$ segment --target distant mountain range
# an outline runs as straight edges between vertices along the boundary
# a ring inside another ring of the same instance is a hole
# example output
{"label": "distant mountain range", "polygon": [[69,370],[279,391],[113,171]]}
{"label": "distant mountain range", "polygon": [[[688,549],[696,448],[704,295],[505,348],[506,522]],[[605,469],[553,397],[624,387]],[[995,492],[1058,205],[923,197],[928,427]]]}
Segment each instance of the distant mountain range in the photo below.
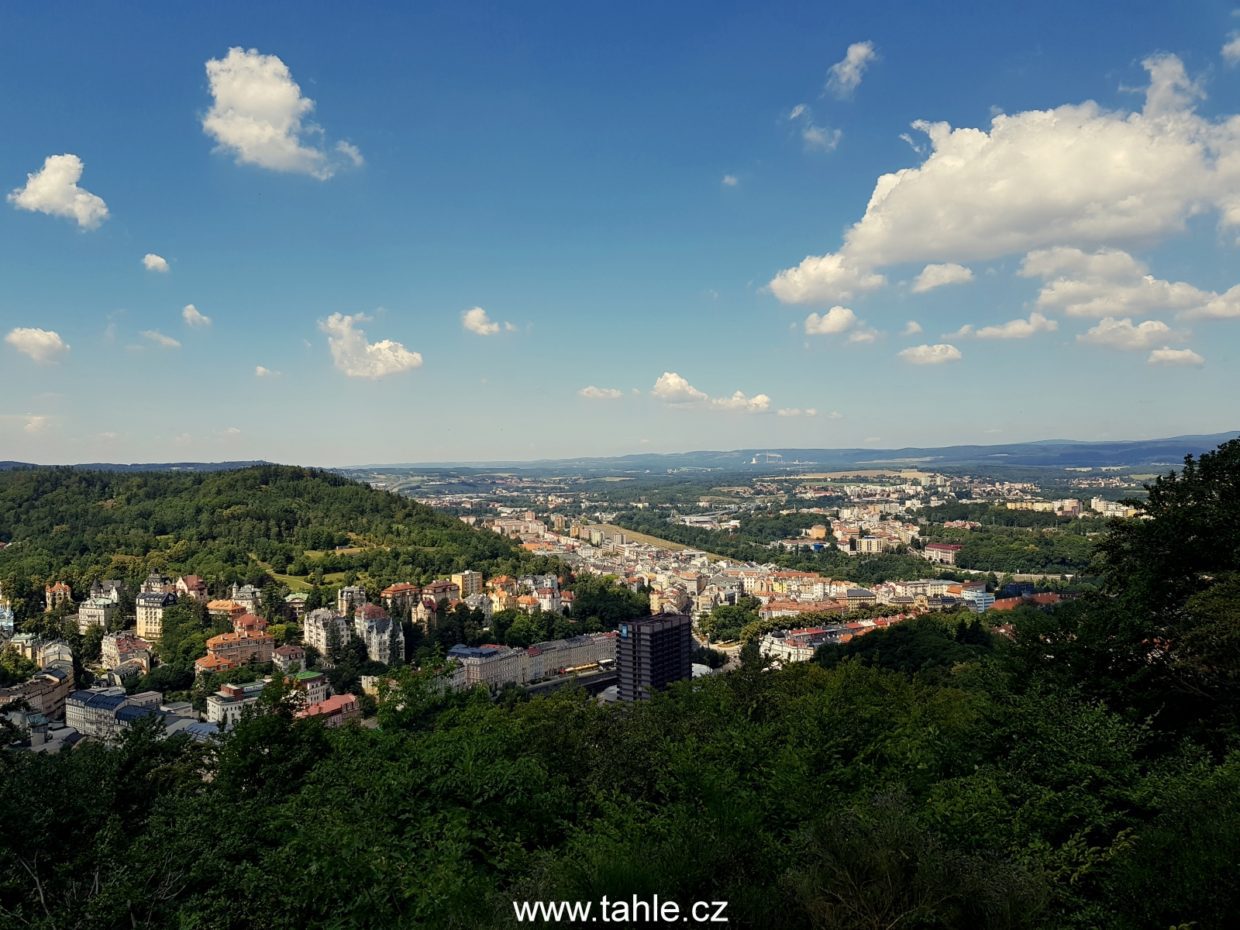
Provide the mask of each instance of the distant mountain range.
{"label": "distant mountain range", "polygon": [[[331,470],[349,474],[380,471],[524,470],[540,472],[604,473],[705,469],[729,471],[780,471],[793,466],[827,469],[901,467],[956,468],[985,466],[1127,468],[1179,466],[1187,454],[1198,455],[1240,435],[1240,430],[1222,433],[1130,441],[1093,441],[1053,440],[991,445],[962,445],[939,447],[816,449],[786,448],[756,448],[727,451],[704,450],[679,453],[641,453],[612,457],[589,457],[518,461],[505,460],[361,465]],[[146,463],[84,463],[71,467],[107,471],[189,471],[210,472],[237,469],[272,463],[261,461]],[[2,461],[0,470],[35,466],[29,463]]]}
{"label": "distant mountain range", "polygon": [[1240,430],[1223,433],[1131,441],[1096,441],[1054,440],[991,445],[966,445],[930,447],[820,449],[776,448],[671,453],[640,453],[614,457],[589,457],[527,461],[506,461],[360,466],[340,471],[496,469],[595,473],[609,471],[665,471],[671,469],[705,469],[730,471],[763,470],[777,471],[793,466],[809,466],[830,470],[849,468],[916,467],[939,468],[976,466],[1065,467],[1159,467],[1180,465],[1187,454],[1198,455],[1240,435]]}

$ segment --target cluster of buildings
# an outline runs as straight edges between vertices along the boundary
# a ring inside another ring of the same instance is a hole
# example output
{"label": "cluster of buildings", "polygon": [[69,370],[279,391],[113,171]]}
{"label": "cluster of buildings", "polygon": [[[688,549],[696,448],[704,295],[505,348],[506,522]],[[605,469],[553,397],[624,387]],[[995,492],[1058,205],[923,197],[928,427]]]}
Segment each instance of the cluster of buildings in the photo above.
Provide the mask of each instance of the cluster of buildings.
{"label": "cluster of buildings", "polygon": [[[333,695],[326,675],[317,670],[303,670],[287,676],[297,695],[299,707],[295,714],[300,717],[317,719],[329,727],[337,727],[361,717],[360,704],[353,694]],[[222,730],[231,729],[241,719],[245,709],[256,703],[271,680],[269,676],[246,683],[225,684],[207,698],[206,721]]]}
{"label": "cluster of buildings", "polygon": [[364,588],[341,588],[337,608],[318,608],[307,613],[302,622],[303,643],[316,649],[328,661],[332,650],[355,639],[364,645],[369,660],[389,665],[403,663],[405,655],[405,639],[401,621],[390,616],[384,607],[366,602]]}
{"label": "cluster of buildings", "polygon": [[762,636],[759,642],[759,652],[779,664],[809,661],[820,647],[827,644],[843,644],[877,629],[883,629],[906,619],[911,615],[899,614],[893,616],[843,623],[768,632]]}
{"label": "cluster of buildings", "polygon": [[585,634],[567,639],[542,642],[524,649],[492,644],[477,646],[456,645],[448,651],[447,658],[454,666],[450,685],[461,690],[483,685],[494,691],[510,684],[522,685],[566,674],[611,666],[616,660],[616,632],[593,634]]}
{"label": "cluster of buildings", "polygon": [[272,662],[275,648],[275,638],[266,632],[268,624],[264,618],[250,613],[244,613],[234,618],[232,631],[216,635],[206,640],[206,654],[195,661],[195,672],[200,673],[228,671],[252,664],[257,665]]}

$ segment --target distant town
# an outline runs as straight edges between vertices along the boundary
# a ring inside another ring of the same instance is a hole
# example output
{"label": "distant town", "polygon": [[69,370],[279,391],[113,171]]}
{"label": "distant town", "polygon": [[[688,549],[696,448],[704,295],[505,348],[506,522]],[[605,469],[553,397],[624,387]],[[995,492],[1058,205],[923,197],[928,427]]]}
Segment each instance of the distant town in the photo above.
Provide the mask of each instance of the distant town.
{"label": "distant town", "polygon": [[[1139,480],[1107,469],[1073,468],[1048,483],[902,469],[763,475],[745,479],[638,482],[557,477],[368,474],[368,482],[453,514],[467,527],[501,535],[530,554],[551,560],[561,570],[512,577],[469,568],[426,583],[399,581],[376,590],[359,583],[319,586],[312,593],[283,586],[279,604],[271,604],[271,586],[152,572],[131,592],[121,579],[98,579],[82,592],[60,578],[44,586],[44,611],[65,615],[77,637],[98,637],[98,658],[83,665],[89,687],[76,680],[74,648],[61,637],[18,629],[13,608],[0,588],[0,650],[31,673],[0,690],[0,706],[28,737],[30,751],[55,751],[83,739],[114,740],[138,721],[157,717],[165,731],[207,740],[234,725],[274,678],[285,682],[299,701],[298,714],[332,727],[367,720],[391,675],[382,671],[418,664],[405,640],[433,633],[443,617],[463,610],[480,624],[483,641],[448,643],[438,672],[443,688],[501,690],[512,687],[542,691],[576,683],[603,701],[638,700],[678,679],[729,671],[747,643],[772,665],[809,661],[823,645],[837,645],[929,612],[1005,612],[1023,606],[1046,607],[1072,595],[1081,574],[1068,571],[1011,571],[968,562],[970,539],[995,533],[1084,540],[1114,518],[1132,518]],[[484,640],[496,614],[556,615],[574,622],[575,593],[563,580],[594,575],[648,599],[649,612],[607,628],[521,646]],[[199,682],[218,681],[218,687],[195,702],[136,687],[165,661],[164,613],[180,604],[196,605],[215,630],[192,665]],[[349,690],[335,693],[328,676],[343,648],[351,643],[373,674],[359,675]],[[756,522],[763,521],[762,557],[735,558],[715,550],[754,550]],[[830,572],[791,566],[790,559],[832,561]],[[642,531],[652,525],[671,537],[690,533],[696,546]]]}

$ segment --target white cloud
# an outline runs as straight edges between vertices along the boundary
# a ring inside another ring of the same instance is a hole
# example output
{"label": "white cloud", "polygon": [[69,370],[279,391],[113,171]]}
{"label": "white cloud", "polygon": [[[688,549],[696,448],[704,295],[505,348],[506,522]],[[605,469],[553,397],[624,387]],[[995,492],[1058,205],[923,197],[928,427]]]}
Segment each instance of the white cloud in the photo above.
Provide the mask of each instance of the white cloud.
{"label": "white cloud", "polygon": [[187,304],[182,311],[182,316],[185,324],[193,328],[203,328],[211,326],[212,320],[210,317],[203,314],[192,304]]}
{"label": "white cloud", "polygon": [[1216,210],[1224,227],[1240,225],[1240,120],[1235,115],[1211,121],[1191,109],[1202,93],[1174,56],[1149,57],[1142,63],[1150,76],[1144,108],[1136,112],[1103,109],[1093,101],[994,117],[988,130],[919,121],[913,127],[927,136],[931,151],[919,165],[879,176],[863,216],[846,232],[839,251],[808,259],[774,277],[771,290],[786,303],[832,299],[859,280],[881,285],[876,269],[899,263],[984,260],[1054,246],[1084,248],[1128,242],[1144,242],[1184,230],[1189,217]]}
{"label": "white cloud", "polygon": [[356,145],[342,140],[337,142],[335,147],[336,151],[344,156],[353,167],[361,167],[366,163],[359,149]]}
{"label": "white cloud", "polygon": [[815,124],[810,108],[804,104],[797,104],[789,113],[787,117],[789,122],[803,121],[800,130],[801,139],[807,151],[831,152],[837,148],[842,138],[842,131]]}
{"label": "white cloud", "polygon": [[623,396],[623,392],[618,389],[612,388],[601,388],[593,385],[589,385],[578,390],[578,395],[584,398],[597,400],[608,399],[617,399]]}
{"label": "white cloud", "polygon": [[78,186],[84,167],[80,158],[72,153],[47,156],[40,171],[28,174],[25,186],[11,191],[6,198],[18,209],[74,219],[81,229],[95,229],[109,216],[108,208],[102,198]]}
{"label": "white cloud", "polygon": [[923,330],[921,325],[918,322],[910,320],[906,324],[902,332],[902,335],[908,336],[920,334]]}
{"label": "white cloud", "polygon": [[146,270],[162,273],[167,273],[170,269],[169,263],[160,255],[153,253],[148,253],[141,259]]}
{"label": "white cloud", "polygon": [[462,312],[461,317],[464,329],[479,335],[486,336],[497,334],[502,330],[513,333],[517,328],[511,322],[502,323],[491,320],[486,311],[479,306]]}
{"label": "white cloud", "polygon": [[651,392],[653,396],[667,403],[680,406],[702,405],[721,410],[736,412],[766,412],[770,406],[770,398],[764,394],[749,396],[737,389],[731,396],[713,398],[692,386],[684,377],[674,372],[664,372],[657,380]]}
{"label": "white cloud", "polygon": [[1021,339],[1028,338],[1039,333],[1050,332],[1058,330],[1058,322],[1048,318],[1038,311],[1033,311],[1028,319],[1016,319],[1003,324],[986,326],[977,328],[975,334],[978,339]]}
{"label": "white cloud", "polygon": [[723,177],[721,182],[723,186],[730,187],[736,187],[739,183],[738,177],[732,174],[725,174]]}
{"label": "white cloud", "polygon": [[1221,50],[1222,59],[1229,65],[1233,65],[1240,64],[1240,32],[1230,34],[1228,41],[1223,46]]}
{"label": "white cloud", "polygon": [[843,99],[850,97],[861,82],[866,68],[877,57],[873,42],[865,41],[851,44],[848,48],[845,57],[830,67],[826,90],[838,98]]}
{"label": "white cloud", "polygon": [[1090,253],[1075,248],[1057,247],[1030,252],[1023,261],[1019,272],[1022,276],[1041,278],[1045,282],[1037,299],[1038,306],[1062,312],[1072,316],[1099,317],[1156,312],[1175,312],[1206,315],[1207,305],[1220,296],[1186,283],[1161,280],[1149,274],[1146,266],[1126,252],[1116,249],[1103,249]]}
{"label": "white cloud", "polygon": [[839,305],[831,307],[825,314],[809,313],[804,322],[804,332],[809,335],[829,335],[842,333],[852,328],[858,322],[853,310]]}
{"label": "white cloud", "polygon": [[852,344],[866,344],[875,342],[882,335],[878,330],[863,324],[849,333],[847,341]]}
{"label": "white cloud", "polygon": [[50,423],[50,416],[30,414],[25,417],[23,428],[26,433],[38,433],[43,431]]}
{"label": "white cloud", "polygon": [[424,361],[420,353],[409,351],[400,343],[388,340],[372,343],[366,342],[366,333],[355,325],[370,320],[365,314],[350,315],[335,313],[319,323],[319,327],[328,337],[328,343],[336,368],[349,377],[356,378],[377,379],[420,367]]}
{"label": "white cloud", "polygon": [[70,350],[70,346],[64,342],[57,332],[38,328],[18,327],[10,331],[5,338],[5,342],[34,361],[45,364],[56,361]]}
{"label": "white cloud", "polygon": [[973,280],[973,272],[965,266],[955,263],[927,264],[914,281],[912,288],[912,293],[923,293],[939,287],[967,282]]}
{"label": "white cloud", "polygon": [[1202,356],[1190,349],[1173,349],[1169,347],[1152,350],[1146,362],[1151,365],[1178,366],[1203,366],[1205,361]]}
{"label": "white cloud", "polygon": [[843,131],[808,123],[801,129],[801,137],[806,149],[811,151],[830,152],[837,148],[842,138]]}
{"label": "white cloud", "polygon": [[233,46],[223,59],[209,59],[205,65],[213,103],[202,122],[203,130],[218,143],[218,149],[232,153],[238,163],[255,165],[273,170],[306,174],[325,181],[346,163],[356,166],[363,162],[360,151],[349,142],[338,142],[330,151],[325,147],[321,128],[305,120],[314,108],[314,102],[302,95],[287,66],[279,57]]}
{"label": "white cloud", "polygon": [[701,403],[709,399],[707,394],[694,388],[687,380],[677,373],[673,372],[664,372],[657,380],[651,392],[654,396],[668,403],[681,404]]}
{"label": "white cloud", "polygon": [[817,417],[817,410],[814,408],[781,408],[777,410],[777,415],[781,417]]}
{"label": "white cloud", "polygon": [[1149,348],[1174,336],[1168,324],[1155,320],[1148,320],[1135,325],[1131,318],[1118,319],[1107,316],[1095,326],[1077,337],[1079,342],[1109,347],[1124,350],[1139,350]]}
{"label": "white cloud", "polygon": [[730,396],[710,399],[711,405],[719,409],[744,412],[764,412],[770,408],[770,397],[764,394],[749,396],[738,390]]}
{"label": "white cloud", "polygon": [[877,289],[885,284],[885,279],[882,275],[855,265],[839,253],[818,257],[808,256],[796,267],[781,271],[770,283],[770,289],[780,301],[787,303],[811,303],[850,298],[858,293]]}
{"label": "white cloud", "polygon": [[1186,317],[1217,318],[1229,318],[1240,317],[1240,285],[1236,285],[1225,292],[1214,296],[1203,307],[1187,311],[1181,314]]}
{"label": "white cloud", "polygon": [[948,344],[939,344],[931,345],[925,344],[919,346],[907,348],[898,353],[899,357],[912,364],[924,365],[941,364],[961,360],[962,354],[955,346]]}
{"label": "white cloud", "polygon": [[255,369],[255,376],[259,378],[277,378],[282,376],[282,372],[269,369],[261,365],[257,365]]}
{"label": "white cloud", "polygon": [[152,330],[146,330],[141,333],[142,336],[154,344],[164,348],[173,349],[181,347],[181,342],[158,331]]}

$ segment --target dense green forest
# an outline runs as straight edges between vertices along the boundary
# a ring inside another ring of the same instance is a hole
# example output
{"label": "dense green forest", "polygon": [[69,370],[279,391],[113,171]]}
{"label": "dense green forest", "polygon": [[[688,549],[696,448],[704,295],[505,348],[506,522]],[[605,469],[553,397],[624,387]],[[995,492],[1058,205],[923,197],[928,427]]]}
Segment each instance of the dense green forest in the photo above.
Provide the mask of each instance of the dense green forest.
{"label": "dense green forest", "polygon": [[56,756],[0,754],[0,923],[7,927],[94,928],[514,927],[513,900],[597,900],[604,895],[727,901],[729,925],[763,930],[909,928],[1200,928],[1233,927],[1240,899],[1240,440],[1153,484],[1143,519],[1114,524],[1101,547],[1102,589],[1051,611],[1024,609],[1003,615],[1004,630],[933,617],[821,650],[816,661],[772,672],[748,649],[740,670],[681,684],[643,705],[599,705],[579,691],[532,699],[441,692],[433,665],[397,672],[397,686],[379,700],[378,727],[331,730],[293,717],[287,693],[274,684],[255,713],[217,744],[198,744],[137,729],[115,748],[89,744]]}
{"label": "dense green forest", "polygon": [[419,584],[468,568],[493,573],[557,570],[558,562],[532,556],[498,534],[480,532],[405,497],[378,491],[324,471],[281,466],[265,466],[213,473],[152,473],[94,472],[63,468],[0,470],[0,541],[11,544],[0,552],[0,584],[21,618],[42,612],[44,583],[67,580],[80,598],[95,579],[115,578],[131,582],[131,591],[150,570],[198,574],[219,589],[234,581],[262,584],[274,579],[298,588],[357,577],[377,590],[399,580]]}

